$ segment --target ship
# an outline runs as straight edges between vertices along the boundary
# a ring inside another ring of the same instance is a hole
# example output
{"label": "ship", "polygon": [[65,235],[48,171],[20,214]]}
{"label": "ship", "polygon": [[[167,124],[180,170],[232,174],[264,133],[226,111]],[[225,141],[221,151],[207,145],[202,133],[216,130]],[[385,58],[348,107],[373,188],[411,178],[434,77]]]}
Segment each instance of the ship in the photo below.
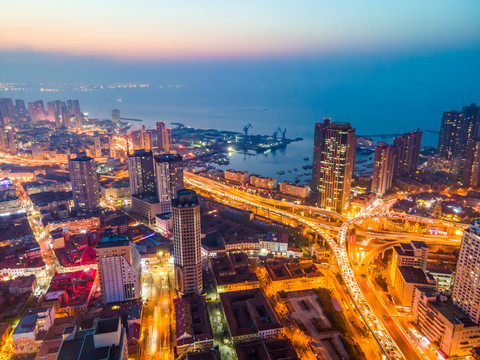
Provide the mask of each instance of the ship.
{"label": "ship", "polygon": [[283,175],[286,173],[283,171],[278,171],[277,174],[279,175]]}
{"label": "ship", "polygon": [[309,159],[310,158],[306,157],[302,160],[307,161],[309,161]]}

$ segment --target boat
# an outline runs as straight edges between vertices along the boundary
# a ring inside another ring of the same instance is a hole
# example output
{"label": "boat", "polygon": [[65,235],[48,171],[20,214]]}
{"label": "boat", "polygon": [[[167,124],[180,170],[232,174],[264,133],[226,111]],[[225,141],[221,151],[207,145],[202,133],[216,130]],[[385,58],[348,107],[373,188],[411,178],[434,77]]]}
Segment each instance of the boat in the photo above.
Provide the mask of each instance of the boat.
{"label": "boat", "polygon": [[295,179],[295,184],[297,184],[301,181],[298,179],[296,181]]}
{"label": "boat", "polygon": [[297,168],[293,168],[294,171],[298,171],[298,169]]}
{"label": "boat", "polygon": [[306,157],[302,160],[307,161],[309,161],[309,159],[310,158]]}
{"label": "boat", "polygon": [[283,171],[278,171],[277,174],[279,175],[283,175],[286,173]]}
{"label": "boat", "polygon": [[293,170],[288,170],[289,173],[293,172],[291,171]]}

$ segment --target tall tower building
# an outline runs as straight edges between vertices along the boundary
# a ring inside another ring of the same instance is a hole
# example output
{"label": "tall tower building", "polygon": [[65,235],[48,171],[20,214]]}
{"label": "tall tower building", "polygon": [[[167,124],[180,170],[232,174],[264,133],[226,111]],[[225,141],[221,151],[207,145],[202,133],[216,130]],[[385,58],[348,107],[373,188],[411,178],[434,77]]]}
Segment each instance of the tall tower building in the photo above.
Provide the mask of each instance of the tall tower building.
{"label": "tall tower building", "polygon": [[146,129],[144,124],[140,129],[139,132],[139,149],[143,149],[146,150],[145,141],[145,135]]}
{"label": "tall tower building", "polygon": [[5,125],[7,125],[11,120],[12,122],[15,118],[15,109],[13,101],[11,98],[0,98],[0,113],[2,114]]}
{"label": "tall tower building", "polygon": [[159,201],[162,205],[162,212],[165,213],[171,212],[171,202],[175,197],[178,191],[184,188],[183,169],[183,158],[179,155],[165,154],[155,156],[155,164],[156,186]]}
{"label": "tall tower building", "polygon": [[388,145],[384,142],[379,142],[375,148],[373,175],[372,180],[371,191],[381,196],[385,194],[392,185],[396,159],[395,152],[395,147]]}
{"label": "tall tower building", "polygon": [[22,121],[26,121],[27,117],[27,113],[26,111],[25,104],[24,100],[18,99],[16,100],[15,101],[15,116],[16,120]]}
{"label": "tall tower building", "polygon": [[[117,154],[116,153],[116,145],[115,138],[113,134],[109,134],[109,142],[110,158],[111,158],[115,159]],[[128,143],[127,146],[128,148]]]}
{"label": "tall tower building", "polygon": [[457,265],[452,297],[455,304],[468,314],[471,320],[478,324],[480,321],[480,268],[479,263],[480,243],[480,220],[477,220],[467,228],[464,232]]}
{"label": "tall tower building", "polygon": [[462,181],[464,186],[469,186],[476,187],[480,186],[480,138],[476,137],[478,138],[472,139],[465,163],[465,167],[463,172]]}
{"label": "tall tower building", "polygon": [[30,117],[32,122],[37,122],[45,120],[45,113],[44,104],[42,100],[40,100],[33,102],[29,102],[28,105]]}
{"label": "tall tower building", "polygon": [[80,100],[67,100],[67,106],[69,114],[74,117],[75,121],[75,126],[76,130],[80,130],[82,127],[82,115],[80,110],[79,101]]}
{"label": "tall tower building", "polygon": [[60,111],[61,123],[64,128],[69,129],[71,128],[71,117],[65,102],[61,102],[60,105]]}
{"label": "tall tower building", "polygon": [[177,192],[177,196],[172,202],[173,233],[174,251],[175,278],[176,288],[181,294],[201,294],[203,289],[202,276],[201,251],[201,241],[200,208],[196,193],[191,190],[183,189]]}
{"label": "tall tower building", "polygon": [[153,142],[152,133],[149,129],[148,131],[146,131],[144,135],[145,149],[147,151],[153,151]]}
{"label": "tall tower building", "polygon": [[114,124],[114,125],[118,125],[120,121],[120,111],[117,109],[113,109],[111,112],[111,119]]}
{"label": "tall tower building", "polygon": [[170,153],[171,147],[171,129],[169,129],[165,128],[165,126],[164,122],[157,122],[156,124],[157,138],[157,145],[158,153],[162,154],[163,153]]}
{"label": "tall tower building", "polygon": [[418,128],[417,131],[413,131],[402,135],[394,139],[394,145],[396,149],[397,157],[395,176],[406,175],[415,173],[417,169],[422,137],[422,133]]}
{"label": "tall tower building", "polygon": [[97,176],[97,170],[96,172],[97,165],[94,159],[90,157],[87,157],[85,153],[79,153],[76,158],[69,160],[69,168],[74,204],[75,209],[85,209],[89,210],[97,208],[99,206],[100,196],[100,188]]}
{"label": "tall tower building", "polygon": [[99,158],[102,157],[102,149],[100,136],[97,134],[95,134],[94,139],[94,156],[95,158]]}
{"label": "tall tower building", "polygon": [[464,159],[467,157],[468,152],[472,145],[472,139],[474,139],[479,130],[480,114],[480,108],[474,104],[469,105],[471,106],[464,106],[461,112],[455,111],[445,112],[443,113],[439,139],[437,152],[442,157],[449,159],[457,157]]}
{"label": "tall tower building", "polygon": [[141,149],[134,151],[134,154],[128,157],[128,166],[130,183],[131,195],[146,193],[155,193],[155,179],[154,162],[153,153]]}
{"label": "tall tower building", "polygon": [[48,118],[50,122],[54,122],[57,128],[61,127],[62,125],[61,112],[61,101],[57,100],[56,101],[52,101],[47,103],[47,106]]}
{"label": "tall tower building", "polygon": [[18,147],[16,134],[16,130],[15,128],[11,128],[6,132],[7,137],[8,149],[11,154],[17,154],[18,152]]}
{"label": "tall tower building", "polygon": [[324,209],[341,212],[350,205],[350,197],[351,181],[354,169],[356,142],[355,130],[349,123],[343,124],[335,123],[331,123],[330,119],[324,119],[324,123],[317,123],[315,127],[313,173],[312,171],[312,192],[318,196],[317,204]]}
{"label": "tall tower building", "polygon": [[138,251],[125,235],[118,235],[110,234],[103,237],[101,241],[96,246],[96,255],[102,301],[106,303],[126,301],[140,298],[141,294],[140,280],[141,270],[140,255]]}

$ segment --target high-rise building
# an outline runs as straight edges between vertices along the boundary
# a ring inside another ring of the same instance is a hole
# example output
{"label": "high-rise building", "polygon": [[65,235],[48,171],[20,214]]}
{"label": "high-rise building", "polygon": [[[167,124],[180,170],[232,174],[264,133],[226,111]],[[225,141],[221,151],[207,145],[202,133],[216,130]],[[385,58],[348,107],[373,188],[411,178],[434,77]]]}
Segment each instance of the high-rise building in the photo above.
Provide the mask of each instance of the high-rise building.
{"label": "high-rise building", "polygon": [[69,160],[69,168],[74,204],[75,209],[84,209],[89,210],[97,208],[99,206],[100,196],[100,188],[97,176],[97,165],[94,159],[90,157],[87,157],[85,153],[79,153],[76,158]]}
{"label": "high-rise building", "polygon": [[18,152],[18,147],[16,133],[16,129],[14,128],[10,128],[7,132],[7,137],[8,149],[11,154],[17,154]]}
{"label": "high-rise building", "polygon": [[396,165],[395,176],[399,176],[403,175],[414,174],[417,169],[422,137],[422,133],[418,128],[417,131],[413,131],[402,135],[394,139],[394,145],[396,149],[397,158]]}
{"label": "high-rise building", "polygon": [[350,205],[350,197],[351,181],[354,169],[356,144],[355,130],[349,123],[343,124],[335,123],[331,123],[330,119],[324,119],[324,123],[317,123],[315,127],[314,150],[314,156],[312,178],[312,191],[317,197],[317,203],[322,208],[334,211],[341,212]]}
{"label": "high-rise building", "polygon": [[113,125],[118,125],[120,121],[120,111],[117,109],[113,109],[111,112],[111,121],[115,124]]}
{"label": "high-rise building", "polygon": [[392,185],[396,158],[395,147],[388,145],[384,142],[379,142],[375,148],[374,162],[372,182],[371,191],[381,196],[385,194],[389,189]]}
{"label": "high-rise building", "polygon": [[173,233],[174,251],[175,279],[176,289],[182,294],[201,294],[203,289],[202,278],[201,249],[200,207],[196,193],[191,190],[183,189],[177,192],[177,196],[172,202]]}
{"label": "high-rise building", "polygon": [[472,139],[476,137],[479,129],[480,115],[480,108],[474,104],[469,105],[471,106],[464,106],[461,112],[456,111],[444,112],[443,114],[437,151],[440,156],[449,159],[456,157],[459,157],[465,159],[470,148]]}
{"label": "high-rise building", "polygon": [[[110,158],[116,159],[116,145],[115,138],[113,134],[109,134],[109,142]],[[128,144],[127,145],[128,147]]]}
{"label": "high-rise building", "polygon": [[7,136],[5,127],[0,124],[0,150],[3,151],[7,151]]}
{"label": "high-rise building", "polygon": [[26,111],[25,104],[24,100],[18,99],[16,100],[15,101],[15,116],[16,120],[21,121],[26,121],[27,117],[27,113]]}
{"label": "high-rise building", "polygon": [[97,158],[103,157],[102,156],[102,149],[100,136],[97,133],[94,137],[94,157]]}
{"label": "high-rise building", "polygon": [[5,126],[6,125],[11,121],[15,120],[15,110],[13,100],[10,98],[0,98],[0,112],[2,115]]}
{"label": "high-rise building", "polygon": [[70,129],[71,127],[71,117],[65,102],[61,102],[60,105],[60,114],[62,126],[66,128],[66,129]]}
{"label": "high-rise building", "polygon": [[128,166],[130,183],[131,195],[146,193],[155,193],[155,181],[154,160],[153,153],[142,149],[138,150],[135,150],[133,154],[128,157]]}
{"label": "high-rise building", "polygon": [[175,197],[178,191],[184,188],[183,171],[183,158],[179,155],[165,154],[155,156],[156,189],[159,201],[162,205],[162,213],[167,213],[171,211],[171,202]]}
{"label": "high-rise building", "polygon": [[464,186],[476,187],[480,186],[480,139],[477,138],[472,141],[467,158],[465,162],[465,167],[463,173],[462,181]]}
{"label": "high-rise building", "polygon": [[67,100],[67,106],[69,114],[75,119],[75,128],[79,131],[82,127],[82,114],[80,110],[79,101],[80,100]]}
{"label": "high-rise building", "polygon": [[452,297],[454,303],[469,315],[470,319],[477,324],[480,322],[480,268],[479,264],[480,242],[480,220],[476,220],[473,224],[470,224],[469,228],[464,231],[456,271]]}
{"label": "high-rise building", "polygon": [[165,126],[164,122],[157,122],[156,124],[157,140],[157,145],[158,153],[162,154],[163,153],[170,153],[171,147],[171,129],[169,129],[165,128]]}
{"label": "high-rise building", "polygon": [[410,267],[419,268],[425,271],[426,269],[429,250],[428,246],[422,241],[413,241],[409,244],[400,244],[393,247],[393,252],[390,271],[390,275],[392,284],[394,284],[397,277],[399,267]]}
{"label": "high-rise building", "polygon": [[153,143],[152,132],[149,130],[145,132],[144,136],[145,150],[148,151],[153,151]]}
{"label": "high-rise building", "polygon": [[124,235],[107,234],[96,246],[96,256],[102,302],[107,303],[132,300],[140,298],[141,294],[140,278],[141,272],[140,254],[131,241]]}
{"label": "high-rise building", "polygon": [[139,149],[143,149],[146,150],[145,145],[145,133],[146,129],[144,124],[140,129],[139,132]]}
{"label": "high-rise building", "polygon": [[45,113],[44,104],[42,100],[40,100],[33,102],[29,102],[28,105],[30,117],[32,122],[37,122],[45,120]]}
{"label": "high-rise building", "polygon": [[61,101],[57,100],[56,101],[52,101],[47,103],[47,107],[48,117],[49,121],[55,123],[57,128],[61,127],[62,126],[61,111]]}

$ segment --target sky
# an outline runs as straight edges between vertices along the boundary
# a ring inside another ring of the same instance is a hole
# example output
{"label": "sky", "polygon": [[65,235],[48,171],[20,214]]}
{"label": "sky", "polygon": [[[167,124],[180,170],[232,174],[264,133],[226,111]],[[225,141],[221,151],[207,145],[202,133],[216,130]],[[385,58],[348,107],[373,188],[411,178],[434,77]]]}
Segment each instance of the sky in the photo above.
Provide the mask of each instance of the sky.
{"label": "sky", "polygon": [[[202,124],[214,125],[219,115],[237,120],[221,124],[226,129],[240,129],[248,120],[267,123],[265,132],[275,128],[280,120],[290,127],[302,123],[307,132],[313,122],[326,116],[338,121],[350,121],[363,134],[409,130],[413,127],[438,129],[442,112],[480,101],[480,0],[404,0],[400,1],[308,0],[245,0],[241,1],[209,0],[148,1],[144,0],[102,0],[62,1],[16,0],[2,2],[2,19],[0,23],[0,82],[71,82],[92,83],[145,82],[153,85],[184,84],[180,90],[77,95],[85,108],[101,117],[107,117],[111,109],[118,106],[118,97],[123,99],[122,106],[131,117],[141,116],[152,120],[171,117],[172,121],[193,121],[203,113]],[[50,100],[61,95],[31,92],[0,94],[30,101],[40,98]],[[261,109],[254,120],[245,115],[246,109]]]}

